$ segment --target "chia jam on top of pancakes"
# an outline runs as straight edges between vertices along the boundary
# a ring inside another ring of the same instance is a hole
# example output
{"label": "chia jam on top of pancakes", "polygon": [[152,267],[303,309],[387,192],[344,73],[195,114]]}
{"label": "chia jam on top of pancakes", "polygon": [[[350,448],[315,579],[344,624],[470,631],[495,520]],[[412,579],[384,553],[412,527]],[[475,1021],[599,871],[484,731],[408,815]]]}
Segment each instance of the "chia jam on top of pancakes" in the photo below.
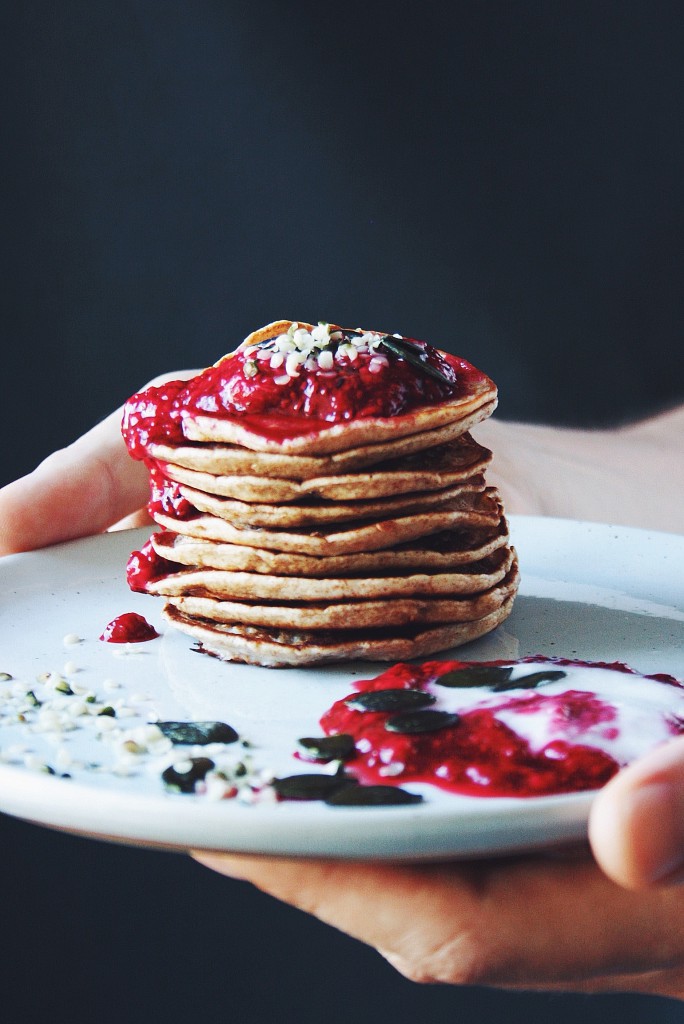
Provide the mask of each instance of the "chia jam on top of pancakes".
{"label": "chia jam on top of pancakes", "polygon": [[[366,786],[428,783],[458,794],[486,797],[528,797],[595,789],[606,783],[620,768],[658,744],[684,732],[684,686],[670,675],[641,676],[622,663],[590,663],[556,658],[530,657],[519,661],[474,663],[450,661],[395,665],[377,677],[358,682],[355,692],[334,703],[320,719],[326,737],[346,737],[345,774]],[[325,737],[318,748],[310,738],[299,758],[324,761]]]}
{"label": "chia jam on top of pancakes", "polygon": [[[222,659],[277,668],[363,659],[390,662],[425,656],[463,644],[496,628],[509,615],[519,584],[519,570],[500,496],[484,475],[492,455],[469,435],[469,430],[493,413],[498,398],[495,383],[464,359],[400,335],[279,320],[250,334],[237,349],[188,381],[172,381],[137,393],[126,403],[121,430],[132,457],[143,460],[151,473],[150,515],[162,531],[128,561],[127,578],[132,589],[165,599],[161,617],[194,639],[200,650]],[[361,572],[355,562],[379,551],[392,552],[406,542],[412,545],[402,564],[376,557],[372,572]],[[475,544],[468,546],[466,531],[475,529]],[[449,537],[444,551],[437,537]]]}
{"label": "chia jam on top of pancakes", "polygon": [[366,417],[391,417],[461,396],[474,381],[488,381],[485,375],[463,359],[412,339],[366,331],[337,329],[325,323],[309,330],[295,323],[283,334],[254,344],[245,344],[187,382],[175,380],[131,396],[125,406],[122,432],[131,456],[142,460],[150,443],[180,443],[184,440],[183,419],[191,414],[236,420],[275,440],[290,438],[329,425]]}

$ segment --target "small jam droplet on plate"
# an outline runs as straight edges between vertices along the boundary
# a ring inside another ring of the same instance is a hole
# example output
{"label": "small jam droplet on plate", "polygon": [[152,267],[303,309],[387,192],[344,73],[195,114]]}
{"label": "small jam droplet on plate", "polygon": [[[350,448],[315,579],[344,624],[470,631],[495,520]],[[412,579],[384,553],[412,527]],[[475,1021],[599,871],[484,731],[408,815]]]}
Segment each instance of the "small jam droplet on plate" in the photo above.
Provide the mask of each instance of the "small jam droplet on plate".
{"label": "small jam droplet on plate", "polygon": [[132,612],[119,615],[106,626],[99,639],[109,643],[138,643],[147,641],[157,638],[160,634],[147,621],[142,615]]}

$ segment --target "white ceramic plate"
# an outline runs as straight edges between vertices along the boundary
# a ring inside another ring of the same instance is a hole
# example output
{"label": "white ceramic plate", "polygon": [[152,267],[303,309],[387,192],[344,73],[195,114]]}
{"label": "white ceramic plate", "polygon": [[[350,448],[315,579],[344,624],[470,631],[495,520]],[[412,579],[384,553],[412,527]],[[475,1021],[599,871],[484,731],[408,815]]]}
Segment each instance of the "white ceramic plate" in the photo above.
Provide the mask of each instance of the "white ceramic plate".
{"label": "white ceramic plate", "polygon": [[[224,749],[231,764],[248,755],[255,768],[290,774],[307,769],[292,756],[299,737],[319,734],[318,717],[335,700],[349,692],[351,680],[379,674],[383,666],[359,664],[324,669],[276,670],[225,664],[193,652],[190,639],[162,625],[159,600],[129,592],[123,576],[128,553],[143,542],[149,530],[104,535],[0,561],[0,670],[13,676],[0,689],[0,810],[45,825],[136,844],[281,854],[414,860],[485,855],[539,848],[584,838],[591,793],[525,799],[465,798],[430,787],[406,786],[424,793],[424,803],[408,807],[332,808],[319,803],[243,803],[239,798],[219,800],[168,792],[161,782],[160,769],[179,753],[116,753],[152,714],[164,719],[228,721],[251,745],[248,751],[236,743]],[[459,649],[457,658],[483,660],[539,654],[594,660],[622,660],[641,673],[663,672],[684,676],[684,537],[580,522],[511,516],[511,534],[519,553],[523,583],[511,618],[493,634]],[[55,736],[53,731],[38,732],[16,717],[22,694],[52,684],[57,676],[64,676],[79,692],[64,703],[82,700],[89,694],[116,707],[118,717],[88,716],[85,726]],[[164,634],[155,642],[121,647],[97,640],[108,621],[126,611],[139,611]],[[64,642],[69,633],[81,638],[77,645]],[[46,672],[54,673],[51,684],[38,681]]]}

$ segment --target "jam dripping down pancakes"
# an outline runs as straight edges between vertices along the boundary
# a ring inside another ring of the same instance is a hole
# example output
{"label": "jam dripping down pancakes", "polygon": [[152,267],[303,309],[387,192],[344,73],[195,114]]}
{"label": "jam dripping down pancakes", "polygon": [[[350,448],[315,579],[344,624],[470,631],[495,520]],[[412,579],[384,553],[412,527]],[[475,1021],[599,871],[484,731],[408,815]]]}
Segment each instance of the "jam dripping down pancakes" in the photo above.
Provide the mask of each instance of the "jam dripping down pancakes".
{"label": "jam dripping down pancakes", "polygon": [[491,456],[468,432],[496,409],[497,390],[489,378],[463,359],[411,339],[370,331],[279,321],[251,334],[237,349],[189,381],[176,381],[135,394],[125,406],[122,430],[131,455],[147,463],[151,482],[150,512],[161,529],[128,561],[129,586],[164,599],[164,617],[218,658],[275,667],[363,659],[383,661],[419,657],[460,645],[494,629],[510,612],[518,585],[518,568],[500,497],[485,479]]}

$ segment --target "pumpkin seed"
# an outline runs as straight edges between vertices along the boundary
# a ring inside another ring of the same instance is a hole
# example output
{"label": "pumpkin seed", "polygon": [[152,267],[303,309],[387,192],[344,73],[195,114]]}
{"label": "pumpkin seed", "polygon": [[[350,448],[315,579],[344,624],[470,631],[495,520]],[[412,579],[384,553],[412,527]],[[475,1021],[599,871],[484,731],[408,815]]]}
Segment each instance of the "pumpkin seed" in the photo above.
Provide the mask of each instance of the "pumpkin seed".
{"label": "pumpkin seed", "polygon": [[309,756],[319,761],[327,762],[347,759],[355,753],[355,744],[354,737],[348,734],[341,733],[335,735],[320,737],[303,737],[298,740],[299,745],[303,748]]}
{"label": "pumpkin seed", "polygon": [[494,692],[501,692],[514,689],[530,689],[535,688],[542,683],[556,681],[566,677],[566,672],[559,670],[541,670],[513,680],[503,680],[499,683],[493,686]]}
{"label": "pumpkin seed", "polygon": [[542,683],[555,681],[567,676],[564,671],[552,669],[545,669],[511,680],[513,666],[503,666],[480,664],[450,671],[435,679],[435,684],[453,688],[462,687],[490,687],[496,692],[501,692],[513,689],[524,689],[533,688]]}
{"label": "pumpkin seed", "polygon": [[212,743],[222,743],[229,744],[237,741],[239,737],[235,729],[226,723],[215,721],[181,722],[175,721],[165,721],[156,723],[161,732],[176,745],[206,745]]}
{"label": "pumpkin seed", "polygon": [[460,721],[460,717],[457,713],[435,710],[419,710],[419,711],[393,715],[385,721],[384,726],[387,731],[404,734],[416,734],[433,731],[455,725]]}
{"label": "pumpkin seed", "polygon": [[412,344],[405,339],[400,339],[385,335],[381,340],[381,344],[394,355],[402,358],[413,366],[442,383],[450,384],[454,383],[437,368],[431,365],[427,360],[427,353],[418,346]]}
{"label": "pumpkin seed", "polygon": [[422,802],[423,798],[421,795],[409,792],[399,787],[378,784],[365,786],[346,787],[331,794],[325,801],[328,806],[381,806],[414,804]]}
{"label": "pumpkin seed", "polygon": [[511,676],[513,668],[509,667],[481,664],[449,671],[438,677],[433,681],[439,685],[452,688],[463,688],[492,686],[505,681]]}
{"label": "pumpkin seed", "polygon": [[273,786],[277,795],[282,799],[297,800],[324,800],[337,790],[358,786],[357,781],[349,776],[331,775],[312,773],[304,773],[273,779]]}
{"label": "pumpkin seed", "polygon": [[394,688],[389,688],[356,694],[345,699],[345,703],[350,709],[376,712],[410,710],[422,708],[434,703],[436,698],[432,695],[422,690]]}
{"label": "pumpkin seed", "polygon": [[169,788],[182,793],[194,793],[197,782],[201,782],[216,765],[211,759],[203,757],[191,758],[184,761],[173,764],[166,768],[162,774],[162,780]]}

